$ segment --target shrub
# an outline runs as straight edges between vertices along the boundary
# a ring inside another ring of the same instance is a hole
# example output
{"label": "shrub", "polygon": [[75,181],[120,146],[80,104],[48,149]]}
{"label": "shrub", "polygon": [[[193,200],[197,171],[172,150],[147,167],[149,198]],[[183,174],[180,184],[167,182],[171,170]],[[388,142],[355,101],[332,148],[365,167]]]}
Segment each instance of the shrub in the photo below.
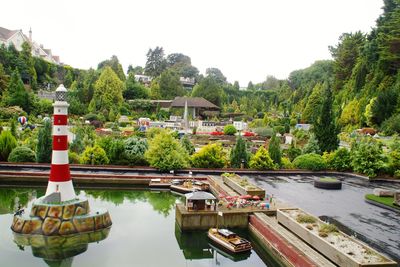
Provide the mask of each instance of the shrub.
{"label": "shrub", "polygon": [[316,223],[317,221],[318,220],[314,217],[310,215],[304,214],[300,214],[296,217],[296,221],[300,223]]}
{"label": "shrub", "polygon": [[84,119],[90,121],[99,120],[99,118],[97,114],[88,114],[84,116]]}
{"label": "shrub", "polygon": [[395,174],[396,172],[400,171],[400,151],[398,150],[394,150],[389,153],[389,166],[390,172],[391,174]]}
{"label": "shrub", "polygon": [[241,168],[242,163],[244,168],[247,168],[249,163],[250,157],[250,155],[248,151],[246,141],[240,136],[238,136],[235,145],[232,149],[230,155],[230,163],[231,167],[237,168]]}
{"label": "shrub", "polygon": [[309,153],[311,154],[306,154],[298,156],[293,162],[294,166],[297,168],[302,169],[306,169],[316,171],[321,170],[326,168],[326,164],[321,155],[313,153]]}
{"label": "shrub", "polygon": [[292,141],[292,143],[288,149],[286,150],[286,154],[290,161],[293,161],[294,159],[302,154],[302,150],[299,148],[295,147],[294,143]]}
{"label": "shrub", "polygon": [[152,138],[149,142],[149,148],[145,154],[145,159],[149,162],[151,166],[164,171],[174,170],[184,168],[188,166],[188,154],[178,141],[170,133],[163,131]]}
{"label": "shrub", "polygon": [[284,169],[294,169],[295,167],[293,163],[287,158],[286,157],[282,157],[281,162],[281,167]]}
{"label": "shrub", "polygon": [[80,158],[78,154],[74,152],[70,151],[69,150],[68,155],[69,163],[74,164],[79,164],[80,162]]}
{"label": "shrub", "polygon": [[112,139],[110,146],[107,152],[107,157],[108,157],[111,164],[125,165],[128,161],[125,152],[125,144],[124,140],[120,139]]}
{"label": "shrub", "polygon": [[38,137],[38,142],[36,148],[36,161],[39,163],[50,163],[51,161],[52,149],[52,132],[51,134],[52,129],[50,120],[46,120],[43,127],[39,130]]}
{"label": "shrub", "polygon": [[235,127],[232,125],[226,125],[223,130],[224,134],[227,135],[235,135],[237,131]]}
{"label": "shrub", "polygon": [[125,140],[125,153],[128,161],[130,165],[142,166],[143,165],[148,165],[148,162],[145,160],[144,155],[148,148],[148,144],[146,140],[146,139],[134,137],[131,137]]}
{"label": "shrub", "polygon": [[35,152],[28,147],[24,146],[20,146],[15,148],[14,148],[9,155],[8,160],[10,162],[35,162]]}
{"label": "shrub", "polygon": [[148,128],[146,131],[146,138],[149,140],[153,138],[157,135],[163,132],[168,132],[167,130],[163,128],[153,127],[152,128]]}
{"label": "shrub", "polygon": [[365,137],[358,143],[353,144],[350,152],[351,154],[351,165],[356,173],[357,172],[368,175],[370,177],[375,177],[379,171],[381,171],[385,166],[385,158],[383,154],[382,145],[372,138],[370,137]]}
{"label": "shrub", "polygon": [[3,161],[7,161],[9,155],[13,149],[17,146],[17,142],[15,138],[10,131],[2,131],[0,135],[0,160]]}
{"label": "shrub", "polygon": [[324,152],[323,158],[325,159],[328,168],[331,169],[339,171],[346,171],[351,170],[351,165],[350,152],[345,148],[339,148],[339,149],[335,151],[330,153]]}
{"label": "shrub", "polygon": [[282,136],[285,132],[285,127],[280,125],[278,126],[273,127],[274,132],[277,133],[281,134]]}
{"label": "shrub", "polygon": [[254,155],[250,161],[250,165],[249,163],[250,168],[258,170],[267,170],[274,169],[275,166],[272,159],[271,159],[269,154],[267,150],[262,146],[260,146],[255,155]]}
{"label": "shrub", "polygon": [[108,164],[109,160],[104,149],[99,146],[100,145],[96,145],[93,147],[87,147],[84,151],[81,157],[81,163],[84,164],[99,165],[104,164]]}
{"label": "shrub", "polygon": [[308,143],[304,146],[303,151],[304,154],[308,154],[312,153],[321,154],[321,151],[319,146],[318,143],[317,139],[316,139],[314,134],[311,134],[309,139]]}
{"label": "shrub", "polygon": [[181,145],[185,148],[189,155],[192,155],[195,151],[195,147],[190,140],[187,135],[184,135],[181,139]]}
{"label": "shrub", "polygon": [[397,114],[392,116],[383,122],[381,128],[387,136],[388,135],[392,135],[396,133],[400,133],[400,114]]}
{"label": "shrub", "polygon": [[269,144],[269,148],[268,150],[271,158],[274,162],[276,164],[280,166],[281,164],[281,159],[282,155],[280,147],[280,139],[275,135],[277,134],[273,134]]}
{"label": "shrub", "polygon": [[264,137],[268,137],[268,138],[272,137],[273,133],[273,129],[269,127],[258,127],[260,128],[255,128],[253,131],[258,135]]}
{"label": "shrub", "polygon": [[226,156],[220,143],[212,143],[214,144],[209,144],[201,148],[200,151],[194,154],[191,159],[192,165],[193,167],[202,168],[221,168],[225,166],[226,160]]}
{"label": "shrub", "polygon": [[335,225],[331,224],[321,224],[319,228],[319,236],[324,237],[326,237],[330,234],[328,233],[333,233],[338,232],[338,228]]}

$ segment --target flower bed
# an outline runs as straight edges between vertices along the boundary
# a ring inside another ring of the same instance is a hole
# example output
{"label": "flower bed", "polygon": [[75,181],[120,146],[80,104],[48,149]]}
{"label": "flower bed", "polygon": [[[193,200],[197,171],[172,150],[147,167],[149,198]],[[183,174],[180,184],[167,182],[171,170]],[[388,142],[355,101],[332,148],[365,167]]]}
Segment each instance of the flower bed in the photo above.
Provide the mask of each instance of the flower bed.
{"label": "flower bed", "polygon": [[243,195],[259,196],[261,199],[265,198],[265,190],[256,186],[252,184],[245,178],[233,173],[226,173],[222,175],[224,183],[240,194]]}
{"label": "flower bed", "polygon": [[334,225],[326,223],[300,209],[279,209],[277,212],[277,221],[296,234],[310,245],[334,262],[340,266],[397,266],[397,263],[385,257],[378,252],[357,240],[339,231]]}

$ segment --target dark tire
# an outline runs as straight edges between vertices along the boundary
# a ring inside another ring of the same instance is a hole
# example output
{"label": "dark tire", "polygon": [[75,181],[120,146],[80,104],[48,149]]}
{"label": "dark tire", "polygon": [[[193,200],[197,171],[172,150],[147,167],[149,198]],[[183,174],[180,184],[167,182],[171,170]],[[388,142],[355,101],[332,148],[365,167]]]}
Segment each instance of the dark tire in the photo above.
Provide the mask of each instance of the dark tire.
{"label": "dark tire", "polygon": [[338,190],[342,188],[342,182],[340,180],[334,181],[328,181],[314,180],[314,187],[324,189]]}

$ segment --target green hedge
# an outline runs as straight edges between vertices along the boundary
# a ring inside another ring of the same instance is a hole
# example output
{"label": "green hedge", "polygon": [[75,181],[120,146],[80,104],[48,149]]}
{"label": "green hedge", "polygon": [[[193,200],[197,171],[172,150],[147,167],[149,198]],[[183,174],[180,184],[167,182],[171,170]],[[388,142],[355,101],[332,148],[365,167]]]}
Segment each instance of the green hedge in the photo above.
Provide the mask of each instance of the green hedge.
{"label": "green hedge", "polygon": [[294,166],[297,168],[302,169],[306,169],[316,171],[326,169],[326,164],[324,160],[321,155],[313,153],[309,153],[311,154],[306,154],[298,156],[293,162]]}

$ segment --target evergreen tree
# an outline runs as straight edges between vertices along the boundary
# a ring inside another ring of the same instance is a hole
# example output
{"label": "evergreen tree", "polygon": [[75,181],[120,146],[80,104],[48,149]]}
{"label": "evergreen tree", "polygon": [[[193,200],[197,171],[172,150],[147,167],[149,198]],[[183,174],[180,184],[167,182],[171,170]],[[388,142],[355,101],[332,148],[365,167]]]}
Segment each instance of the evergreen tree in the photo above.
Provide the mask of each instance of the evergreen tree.
{"label": "evergreen tree", "polygon": [[167,65],[167,63],[164,57],[164,51],[162,47],[157,47],[153,50],[154,49],[149,49],[146,56],[147,56],[147,60],[144,71],[146,75],[148,75],[154,78],[159,76],[165,69]]}
{"label": "evergreen tree", "polygon": [[271,158],[274,162],[276,164],[280,166],[281,164],[282,153],[281,150],[280,145],[280,141],[275,132],[274,132],[271,138],[269,145],[268,151]]}
{"label": "evergreen tree", "polygon": [[10,131],[12,135],[16,138],[18,137],[17,134],[17,129],[16,120],[15,118],[11,118],[10,121]]}
{"label": "evergreen tree", "polygon": [[6,106],[17,106],[21,107],[24,111],[29,112],[31,107],[30,106],[29,95],[25,88],[20,76],[18,70],[15,70],[12,74],[8,89],[4,94],[3,97],[3,102],[4,102]]}
{"label": "evergreen tree", "polygon": [[329,87],[326,87],[325,92],[325,98],[323,101],[321,112],[314,126],[313,130],[319,146],[322,152],[328,152],[336,150],[339,144],[338,133],[335,120],[332,109],[332,93]]}
{"label": "evergreen tree", "polygon": [[247,146],[244,139],[240,136],[238,136],[235,146],[233,147],[231,151],[230,158],[231,167],[236,168],[240,168],[242,163],[244,168],[248,168],[248,166],[250,159],[250,155],[248,151]]}
{"label": "evergreen tree", "polygon": [[36,149],[36,161],[39,163],[51,163],[52,143],[51,126],[51,122],[47,119],[44,124],[43,128],[40,129],[38,135],[38,141]]}
{"label": "evergreen tree", "polygon": [[13,149],[17,146],[17,142],[15,138],[11,133],[10,131],[2,131],[0,135],[0,161],[7,161],[9,155]]}

